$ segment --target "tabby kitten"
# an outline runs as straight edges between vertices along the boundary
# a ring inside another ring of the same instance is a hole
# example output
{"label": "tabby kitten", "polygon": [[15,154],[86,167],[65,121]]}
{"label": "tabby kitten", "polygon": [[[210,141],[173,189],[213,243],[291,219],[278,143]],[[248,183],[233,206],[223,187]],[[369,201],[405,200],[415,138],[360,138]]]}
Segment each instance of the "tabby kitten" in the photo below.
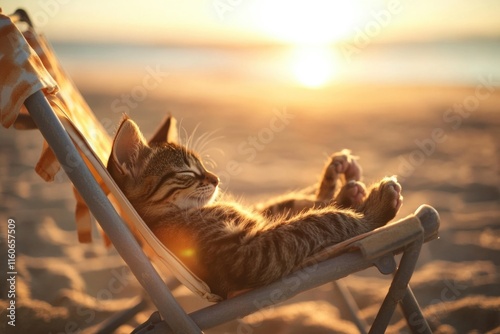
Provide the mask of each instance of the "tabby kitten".
{"label": "tabby kitten", "polygon": [[[116,134],[107,168],[117,184],[152,231],[180,260],[209,285],[213,293],[225,298],[232,292],[265,285],[288,274],[308,257],[326,247],[384,225],[395,216],[402,203],[401,188],[394,177],[384,179],[372,187],[368,195],[364,185],[360,182],[361,168],[347,150],[334,154],[325,167],[319,188],[315,196],[290,198],[262,206],[256,209],[245,208],[236,203],[215,202],[219,181],[216,175],[206,170],[196,153],[177,143],[173,117],[167,119],[148,143],[134,122],[125,116]],[[338,190],[338,183],[343,187]]]}

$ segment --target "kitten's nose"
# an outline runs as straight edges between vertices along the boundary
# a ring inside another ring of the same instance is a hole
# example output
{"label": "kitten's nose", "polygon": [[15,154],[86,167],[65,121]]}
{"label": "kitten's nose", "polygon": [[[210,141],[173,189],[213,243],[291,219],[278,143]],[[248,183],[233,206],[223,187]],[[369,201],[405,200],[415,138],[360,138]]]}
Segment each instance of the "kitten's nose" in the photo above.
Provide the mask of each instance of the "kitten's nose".
{"label": "kitten's nose", "polygon": [[215,174],[208,172],[205,173],[204,181],[207,183],[211,184],[215,187],[217,187],[220,181],[218,177]]}

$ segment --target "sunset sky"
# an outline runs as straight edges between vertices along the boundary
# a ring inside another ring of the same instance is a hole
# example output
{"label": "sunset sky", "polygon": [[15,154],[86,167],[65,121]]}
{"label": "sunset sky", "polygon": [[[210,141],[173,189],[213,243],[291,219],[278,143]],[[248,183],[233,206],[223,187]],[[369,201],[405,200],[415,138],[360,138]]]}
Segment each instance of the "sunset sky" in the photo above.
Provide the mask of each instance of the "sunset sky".
{"label": "sunset sky", "polygon": [[146,43],[150,42],[197,43],[262,43],[275,41],[296,44],[327,44],[358,37],[364,33],[371,34],[377,42],[408,40],[451,39],[482,36],[500,36],[500,2],[495,0],[469,1],[465,0],[413,1],[353,0],[349,1],[319,0],[299,1],[271,0],[186,0],[182,1],[164,0],[129,1],[110,0],[106,1],[90,0],[85,1],[51,0],[30,1],[26,0],[0,2],[4,12],[9,13],[19,6],[28,10],[36,26],[47,34],[51,40],[137,42]]}

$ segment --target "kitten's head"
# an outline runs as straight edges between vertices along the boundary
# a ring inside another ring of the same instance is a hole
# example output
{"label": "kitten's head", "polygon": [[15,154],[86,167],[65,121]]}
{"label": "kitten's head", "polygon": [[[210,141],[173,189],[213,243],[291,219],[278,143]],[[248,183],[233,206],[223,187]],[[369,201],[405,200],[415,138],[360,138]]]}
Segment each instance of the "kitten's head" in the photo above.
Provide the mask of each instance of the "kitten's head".
{"label": "kitten's head", "polygon": [[140,214],[144,216],[151,215],[155,216],[169,211],[173,208],[183,209],[201,207],[211,202],[216,195],[219,180],[216,175],[207,171],[196,153],[178,144],[177,133],[175,126],[175,120],[171,117],[166,118],[149,142],[145,140],[138,127],[131,119],[125,117],[121,123],[116,134],[107,168],[117,184]]}

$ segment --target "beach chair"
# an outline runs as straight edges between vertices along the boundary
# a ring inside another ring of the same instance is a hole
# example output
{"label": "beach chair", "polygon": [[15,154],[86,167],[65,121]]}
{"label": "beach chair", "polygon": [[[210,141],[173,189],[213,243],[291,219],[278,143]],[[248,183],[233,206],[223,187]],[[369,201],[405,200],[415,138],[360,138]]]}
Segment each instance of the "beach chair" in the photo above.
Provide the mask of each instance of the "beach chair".
{"label": "beach chair", "polygon": [[[338,280],[351,274],[375,266],[383,275],[394,274],[386,296],[370,329],[369,333],[384,333],[397,306],[400,305],[409,327],[414,333],[430,333],[430,329],[410,288],[409,283],[423,243],[438,238],[439,220],[438,212],[428,205],[422,205],[411,215],[396,222],[328,248],[301,264],[294,273],[267,286],[255,289],[226,300],[212,293],[209,287],[178,260],[150,231],[112,179],[105,168],[111,147],[111,138],[98,121],[60,65],[46,40],[35,32],[27,14],[21,9],[9,17],[0,13],[0,107],[2,126],[23,129],[38,128],[45,140],[41,157],[35,169],[47,181],[52,180],[61,166],[74,186],[77,201],[76,218],[79,241],[91,242],[91,214],[98,221],[100,226],[139,282],[157,309],[145,323],[135,329],[134,333],[200,333],[204,330],[247,315],[289,299],[301,292]],[[183,284],[199,296],[217,303],[189,314],[184,311],[159,273],[164,270],[174,275]],[[361,333],[367,333],[367,326],[358,318],[357,309],[345,288],[337,285]],[[101,327],[100,332],[109,332],[123,322],[124,318],[119,316]],[[28,23],[23,33],[18,29],[17,22]],[[129,316],[142,308],[136,307],[125,315]],[[402,254],[398,265],[395,257]],[[151,257],[159,271],[150,262]]]}

